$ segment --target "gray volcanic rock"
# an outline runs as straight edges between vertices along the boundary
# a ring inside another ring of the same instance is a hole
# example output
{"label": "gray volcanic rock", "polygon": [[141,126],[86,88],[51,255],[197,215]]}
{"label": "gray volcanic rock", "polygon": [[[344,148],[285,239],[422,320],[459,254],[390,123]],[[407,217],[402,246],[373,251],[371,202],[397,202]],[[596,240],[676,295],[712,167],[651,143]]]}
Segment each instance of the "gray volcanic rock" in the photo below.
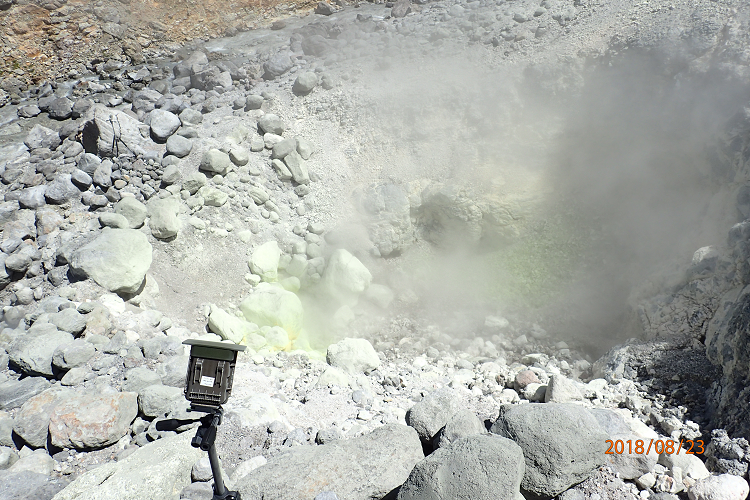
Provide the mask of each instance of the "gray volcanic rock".
{"label": "gray volcanic rock", "polygon": [[21,208],[34,209],[44,206],[46,203],[45,197],[46,185],[40,185],[21,190],[18,200]]}
{"label": "gray volcanic rock", "polygon": [[83,339],[76,339],[73,342],[59,346],[53,353],[53,365],[63,370],[67,370],[84,365],[89,360],[96,354],[96,350],[93,344]]}
{"label": "gray volcanic rock", "polygon": [[60,331],[52,324],[33,325],[26,333],[16,338],[10,345],[8,351],[11,361],[22,369],[26,374],[52,376],[54,373],[52,365],[52,360],[55,349],[59,346],[73,341],[73,336],[69,333]]}
{"label": "gray volcanic rock", "polygon": [[736,401],[746,401],[750,392],[750,353],[748,349],[750,342],[750,331],[744,326],[750,324],[750,315],[747,308],[750,303],[750,285],[743,288],[731,290],[722,297],[719,309],[709,324],[705,342],[708,361],[721,368],[723,389],[711,395],[718,405],[715,414],[717,421],[731,431],[745,437],[750,437],[750,405],[738,405]]}
{"label": "gray volcanic rock", "polygon": [[102,162],[100,158],[94,154],[90,153],[84,153],[79,159],[77,164],[78,168],[84,172],[89,176],[93,176],[95,171]]}
{"label": "gray volcanic rock", "polygon": [[105,190],[113,185],[111,177],[112,175],[112,164],[109,160],[104,160],[96,169],[92,177],[93,183],[98,186]]}
{"label": "gray volcanic rock", "polygon": [[114,209],[115,213],[124,216],[128,221],[130,228],[135,229],[142,226],[148,214],[148,209],[144,204],[132,197],[124,197],[115,205]]}
{"label": "gray volcanic rock", "polygon": [[144,367],[136,367],[127,371],[122,386],[122,390],[125,391],[140,393],[145,388],[156,384],[160,384],[161,380],[158,374]]}
{"label": "gray volcanic rock", "polygon": [[186,432],[158,440],[138,449],[121,461],[107,463],[83,474],[55,496],[53,500],[83,500],[90,497],[94,491],[97,500],[135,500],[147,498],[151,500],[173,500],[181,490],[190,484],[191,465],[206,454],[198,448],[193,448],[190,444],[194,432]]}
{"label": "gray volcanic rock", "polygon": [[[53,182],[48,185],[45,191],[45,198],[50,204],[59,205],[64,203],[69,200],[73,199],[80,196],[80,189],[73,184],[71,174],[59,174]],[[81,174],[86,175],[85,173],[78,170]]]}
{"label": "gray volcanic rock", "polygon": [[486,434],[487,431],[482,421],[471,411],[464,409],[455,414],[437,434],[434,441],[434,448],[442,448],[448,446],[462,438],[479,434]]}
{"label": "gray volcanic rock", "polygon": [[417,464],[398,493],[398,500],[468,499],[477,500],[517,500],[521,499],[520,486],[525,471],[524,456],[520,447],[509,439],[493,435],[477,435],[459,439],[447,447],[439,449]]}
{"label": "gray volcanic rock", "polygon": [[13,430],[17,434],[28,444],[34,448],[44,448],[47,444],[49,423],[52,412],[56,405],[63,401],[71,394],[71,390],[58,387],[53,387],[27,400],[16,415]]}
{"label": "gray volcanic rock", "polygon": [[166,147],[167,153],[182,158],[188,155],[192,149],[193,145],[193,141],[179,135],[171,135],[166,141]]}
{"label": "gray volcanic rock", "polygon": [[[341,498],[382,498],[405,481],[413,467],[424,457],[418,436],[411,428],[393,424],[380,427],[368,434],[348,440],[340,440],[318,446],[301,446],[292,448],[289,452],[274,457],[265,465],[242,477],[235,486],[244,498],[263,498],[267,500],[308,500],[323,491],[334,491]],[[295,477],[295,481],[289,481],[289,477]]]}
{"label": "gray volcanic rock", "polygon": [[457,392],[449,388],[443,388],[429,394],[421,401],[413,406],[406,414],[406,423],[415,429],[423,441],[430,442],[440,429],[444,427],[450,419],[464,407],[462,399]]}
{"label": "gray volcanic rock", "polygon": [[137,415],[138,411],[137,394],[130,392],[109,394],[80,393],[74,395],[57,405],[51,413],[49,429],[52,444],[62,448],[72,448],[83,449],[103,447],[116,442],[129,432],[130,425]]}
{"label": "gray volcanic rock", "polygon": [[162,109],[155,109],[149,113],[150,124],[150,128],[152,136],[159,141],[166,141],[169,137],[173,135],[180,126],[181,122],[177,115]]}
{"label": "gray volcanic rock", "polygon": [[76,275],[92,279],[105,288],[111,291],[130,294],[137,292],[143,283],[152,259],[152,247],[143,233],[132,229],[118,229],[104,228],[98,237],[74,252],[70,261],[70,270]]}
{"label": "gray volcanic rock", "polygon": [[258,121],[258,125],[261,130],[265,133],[270,133],[278,135],[282,135],[286,127],[281,119],[276,115],[271,113],[267,113]]}
{"label": "gray volcanic rock", "polygon": [[71,117],[73,109],[73,101],[72,101],[66,97],[62,97],[54,100],[50,104],[47,111],[50,117],[59,120],[64,120]]}
{"label": "gray volcanic rock", "polygon": [[282,51],[269,58],[263,65],[265,71],[268,78],[272,79],[282,75],[288,71],[294,66],[288,52]]}
{"label": "gray volcanic rock", "polygon": [[46,378],[40,377],[27,377],[20,380],[10,380],[0,384],[0,409],[4,410],[8,410],[20,407],[29,399],[47,389],[50,385]]}
{"label": "gray volcanic rock", "polygon": [[146,387],[139,393],[138,400],[140,412],[149,417],[159,417],[164,415],[169,412],[176,402],[184,400],[183,388],[167,386],[159,384]]}
{"label": "gray volcanic rock", "polygon": [[296,95],[300,95],[300,96],[309,94],[318,84],[318,76],[313,72],[308,71],[300,74],[295,80],[293,87],[293,91]]}
{"label": "gray volcanic rock", "polygon": [[73,308],[67,308],[50,315],[49,322],[56,326],[59,330],[68,332],[74,335],[80,334],[86,328],[86,317]]}
{"label": "gray volcanic rock", "polygon": [[61,141],[59,134],[55,131],[41,125],[37,124],[31,130],[24,141],[30,150],[41,148],[47,148],[51,150],[55,149],[60,145]]}
{"label": "gray volcanic rock", "polygon": [[71,174],[70,179],[72,183],[82,191],[86,190],[92,185],[93,181],[90,175],[80,169],[75,169]]}
{"label": "gray volcanic rock", "polygon": [[228,154],[216,149],[210,149],[205,152],[199,166],[200,170],[214,174],[224,175],[232,166],[231,160]]}
{"label": "gray volcanic rock", "polygon": [[150,201],[148,205],[149,221],[149,227],[153,236],[159,239],[167,239],[175,237],[178,233],[181,226],[178,217],[180,205],[179,200],[172,198],[161,198]]}
{"label": "gray volcanic rock", "polygon": [[605,463],[606,441],[609,437],[601,429],[595,417],[583,407],[571,404],[546,403],[542,404],[531,403],[520,405],[504,405],[497,420],[490,431],[513,440],[522,448],[526,463],[526,470],[522,484],[524,490],[538,496],[550,497],[560,494],[571,486],[585,480],[597,468]]}
{"label": "gray volcanic rock", "polygon": [[53,498],[55,494],[63,489],[66,485],[66,480],[55,479],[45,474],[26,470],[12,471],[0,471],[0,497],[4,500],[26,500],[31,498],[40,500]]}
{"label": "gray volcanic rock", "polygon": [[95,104],[85,113],[82,142],[87,153],[92,153],[104,157],[109,157],[123,155],[140,155],[145,152],[144,147],[148,142],[140,132],[141,123],[135,118],[123,112],[107,108],[100,104]]}

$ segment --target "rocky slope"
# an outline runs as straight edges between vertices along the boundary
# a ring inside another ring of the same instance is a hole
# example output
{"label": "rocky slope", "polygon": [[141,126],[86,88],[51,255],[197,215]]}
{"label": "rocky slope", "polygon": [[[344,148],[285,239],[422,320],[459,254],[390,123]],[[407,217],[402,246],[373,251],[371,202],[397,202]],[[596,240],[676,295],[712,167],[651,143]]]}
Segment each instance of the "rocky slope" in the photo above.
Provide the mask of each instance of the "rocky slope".
{"label": "rocky slope", "polygon": [[[745,499],[748,494],[747,331],[747,116],[749,9],[738,2],[687,2],[664,6],[630,2],[478,1],[336,7],[325,4],[262,28],[173,48],[174,61],[155,51],[140,61],[114,54],[96,62],[80,51],[82,66],[61,79],[31,86],[14,76],[4,80],[0,127],[2,329],[0,335],[0,499],[211,498],[211,475],[205,455],[189,445],[196,424],[165,431],[163,420],[196,418],[183,396],[189,337],[246,344],[217,441],[228,484],[245,498],[313,499],[555,498],[570,499],[635,498]],[[49,4],[50,18],[70,16],[87,6]],[[130,33],[121,21],[103,19],[102,29]]]}

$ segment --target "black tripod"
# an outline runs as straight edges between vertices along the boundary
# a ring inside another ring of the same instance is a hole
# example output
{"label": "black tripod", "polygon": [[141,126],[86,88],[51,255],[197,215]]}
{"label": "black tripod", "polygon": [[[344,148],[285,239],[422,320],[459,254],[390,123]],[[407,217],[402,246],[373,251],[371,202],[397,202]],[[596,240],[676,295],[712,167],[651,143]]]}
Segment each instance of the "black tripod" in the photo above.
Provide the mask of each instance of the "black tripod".
{"label": "black tripod", "polygon": [[222,478],[218,454],[215,445],[215,441],[217,432],[217,428],[221,423],[223,412],[222,406],[214,407],[198,407],[194,406],[190,409],[209,412],[205,416],[200,419],[201,424],[198,428],[195,436],[191,442],[192,446],[208,452],[209,460],[214,479],[214,491],[213,500],[241,500],[240,492],[234,491],[227,491]]}

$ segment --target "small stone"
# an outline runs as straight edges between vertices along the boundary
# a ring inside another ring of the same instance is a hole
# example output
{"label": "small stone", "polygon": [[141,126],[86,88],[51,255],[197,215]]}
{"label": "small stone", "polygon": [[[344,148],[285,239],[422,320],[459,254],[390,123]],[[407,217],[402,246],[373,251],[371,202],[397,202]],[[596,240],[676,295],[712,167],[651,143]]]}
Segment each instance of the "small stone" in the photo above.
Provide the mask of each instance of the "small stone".
{"label": "small stone", "polygon": [[264,101],[263,97],[259,95],[251,95],[246,96],[245,109],[248,110],[253,110],[260,109]]}
{"label": "small stone", "polygon": [[265,142],[263,138],[263,137],[258,136],[254,136],[250,141],[250,150],[253,152],[258,152],[262,151],[265,147]]}
{"label": "small stone", "polygon": [[291,172],[284,162],[278,159],[272,160],[272,165],[278,176],[280,180],[284,181],[291,180],[293,176]]}
{"label": "small stone", "polygon": [[180,118],[171,112],[161,109],[154,109],[149,113],[151,135],[158,141],[164,142],[173,134],[174,134],[181,124]]}
{"label": "small stone", "polygon": [[293,87],[293,91],[296,95],[303,96],[309,94],[318,84],[318,76],[313,72],[308,71],[300,74],[295,80]]}
{"label": "small stone", "polygon": [[238,166],[242,166],[246,165],[249,161],[249,155],[248,151],[244,148],[240,147],[233,147],[229,152],[229,157],[232,162],[233,163]]}
{"label": "small stone", "polygon": [[329,16],[336,12],[335,11],[334,7],[330,4],[326,2],[321,1],[317,5],[315,9],[315,13],[320,15]]}
{"label": "small stone", "polygon": [[116,213],[106,212],[99,215],[99,221],[102,227],[107,227],[118,228],[122,229],[131,227],[129,221],[122,215]]}
{"label": "small stone", "polygon": [[[181,179],[181,174],[179,168],[175,165],[168,165],[164,170],[161,177],[162,182],[167,185],[171,185],[176,183]],[[177,135],[172,137],[178,137]]]}
{"label": "small stone", "polygon": [[229,155],[217,149],[210,149],[205,152],[201,161],[199,168],[204,171],[221,175],[225,175],[232,165]]}
{"label": "small stone", "polygon": [[299,154],[304,160],[308,160],[312,155],[314,151],[314,147],[310,142],[302,138],[296,138],[296,149]]}
{"label": "small stone", "polygon": [[83,191],[87,190],[92,184],[92,178],[85,172],[79,169],[75,169],[71,174],[71,182],[78,188]]}
{"label": "small stone", "polygon": [[173,155],[179,158],[182,158],[188,155],[191,151],[193,146],[193,141],[178,134],[176,134],[169,137],[166,142],[166,150],[168,154]]}
{"label": "small stone", "polygon": [[282,120],[275,114],[267,113],[258,121],[258,125],[261,130],[265,133],[272,133],[278,135],[282,135],[285,129],[285,126]]}
{"label": "small stone", "polygon": [[208,206],[212,206],[219,207],[224,205],[228,200],[228,194],[218,189],[208,186],[203,186],[198,192],[199,196],[201,196],[204,200],[204,204]]}

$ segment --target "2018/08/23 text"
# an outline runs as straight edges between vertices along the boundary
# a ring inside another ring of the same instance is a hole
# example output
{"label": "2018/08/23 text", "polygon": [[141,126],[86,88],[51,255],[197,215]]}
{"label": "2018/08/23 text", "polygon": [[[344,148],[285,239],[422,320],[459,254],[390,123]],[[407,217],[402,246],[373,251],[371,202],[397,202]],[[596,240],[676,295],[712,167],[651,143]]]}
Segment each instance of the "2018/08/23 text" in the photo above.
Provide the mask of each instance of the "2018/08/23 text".
{"label": "2018/08/23 text", "polygon": [[[645,440],[605,440],[610,445],[605,454],[621,454],[626,453],[626,447],[628,454],[650,454],[652,447],[659,454],[678,454],[683,451],[687,454],[700,454],[704,453],[704,442],[701,440],[683,440],[677,441],[671,440],[649,440],[647,447]],[[676,443],[680,444],[675,449]]]}

